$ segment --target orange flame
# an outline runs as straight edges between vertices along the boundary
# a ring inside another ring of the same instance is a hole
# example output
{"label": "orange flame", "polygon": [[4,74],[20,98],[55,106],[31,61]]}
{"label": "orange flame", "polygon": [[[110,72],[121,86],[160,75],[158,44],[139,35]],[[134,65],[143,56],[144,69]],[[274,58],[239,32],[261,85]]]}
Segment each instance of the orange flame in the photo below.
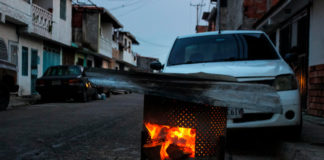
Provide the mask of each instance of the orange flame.
{"label": "orange flame", "polygon": [[195,143],[196,131],[195,129],[187,128],[173,127],[162,125],[158,125],[149,123],[145,123],[146,128],[149,132],[152,143],[148,145],[144,145],[144,147],[153,147],[161,145],[160,155],[161,159],[161,160],[165,160],[170,158],[168,153],[167,152],[168,147],[172,144],[178,146],[185,154],[189,155],[190,159],[195,157]]}

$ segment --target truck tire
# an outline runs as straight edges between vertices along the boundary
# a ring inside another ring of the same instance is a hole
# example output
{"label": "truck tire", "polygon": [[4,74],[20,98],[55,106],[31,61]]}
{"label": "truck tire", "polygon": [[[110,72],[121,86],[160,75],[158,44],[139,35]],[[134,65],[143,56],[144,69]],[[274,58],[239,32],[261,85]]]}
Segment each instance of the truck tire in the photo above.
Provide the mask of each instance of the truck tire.
{"label": "truck tire", "polygon": [[50,96],[45,94],[41,94],[41,102],[46,103],[47,103],[51,101]]}
{"label": "truck tire", "polygon": [[87,98],[89,98],[87,94],[87,90],[84,88],[82,91],[82,92],[79,96],[78,98],[80,102],[88,102],[89,99]]}
{"label": "truck tire", "polygon": [[7,109],[9,102],[10,98],[10,94],[9,90],[5,85],[1,84],[0,85],[0,110],[2,111]]}

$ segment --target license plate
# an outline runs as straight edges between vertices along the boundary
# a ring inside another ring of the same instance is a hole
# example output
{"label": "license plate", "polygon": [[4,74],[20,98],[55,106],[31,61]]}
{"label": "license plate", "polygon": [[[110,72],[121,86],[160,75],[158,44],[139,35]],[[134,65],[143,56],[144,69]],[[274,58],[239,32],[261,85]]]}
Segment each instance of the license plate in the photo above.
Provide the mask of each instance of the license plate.
{"label": "license plate", "polygon": [[241,108],[228,108],[227,118],[229,119],[233,119],[242,118],[243,116],[244,110]]}
{"label": "license plate", "polygon": [[52,81],[52,85],[61,85],[61,81],[59,80],[55,80],[57,81]]}

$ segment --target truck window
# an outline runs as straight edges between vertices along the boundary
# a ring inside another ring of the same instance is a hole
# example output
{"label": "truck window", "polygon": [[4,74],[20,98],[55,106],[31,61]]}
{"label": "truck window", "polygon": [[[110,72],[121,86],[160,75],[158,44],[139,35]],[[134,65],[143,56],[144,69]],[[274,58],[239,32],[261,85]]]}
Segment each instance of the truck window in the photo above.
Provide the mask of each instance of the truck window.
{"label": "truck window", "polygon": [[[173,48],[169,56],[168,65],[191,64],[192,63],[217,62],[231,61],[254,60],[262,60],[277,59],[279,58],[275,50],[268,39],[262,34],[238,34],[234,35],[228,34],[223,35],[219,35],[205,36],[186,38],[176,40]],[[238,47],[243,46],[245,47]]]}

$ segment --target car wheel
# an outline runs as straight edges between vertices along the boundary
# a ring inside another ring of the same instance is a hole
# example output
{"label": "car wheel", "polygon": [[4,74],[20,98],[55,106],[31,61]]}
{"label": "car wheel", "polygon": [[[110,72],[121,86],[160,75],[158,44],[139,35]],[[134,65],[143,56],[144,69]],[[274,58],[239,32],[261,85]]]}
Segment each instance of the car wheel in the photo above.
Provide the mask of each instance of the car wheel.
{"label": "car wheel", "polygon": [[109,91],[105,93],[105,94],[108,99],[111,95],[111,92]]}
{"label": "car wheel", "polygon": [[10,97],[10,93],[7,87],[3,85],[0,85],[0,110],[6,110],[9,104]]}
{"label": "car wheel", "polygon": [[88,96],[86,90],[87,89],[83,89],[82,94],[81,92],[80,98],[79,98],[81,102],[87,102],[88,100]]}
{"label": "car wheel", "polygon": [[42,94],[41,95],[41,101],[44,102],[50,102],[50,97],[48,95]]}
{"label": "car wheel", "polygon": [[92,100],[98,100],[99,99],[98,96],[98,92],[96,90],[95,92],[92,96]]}

